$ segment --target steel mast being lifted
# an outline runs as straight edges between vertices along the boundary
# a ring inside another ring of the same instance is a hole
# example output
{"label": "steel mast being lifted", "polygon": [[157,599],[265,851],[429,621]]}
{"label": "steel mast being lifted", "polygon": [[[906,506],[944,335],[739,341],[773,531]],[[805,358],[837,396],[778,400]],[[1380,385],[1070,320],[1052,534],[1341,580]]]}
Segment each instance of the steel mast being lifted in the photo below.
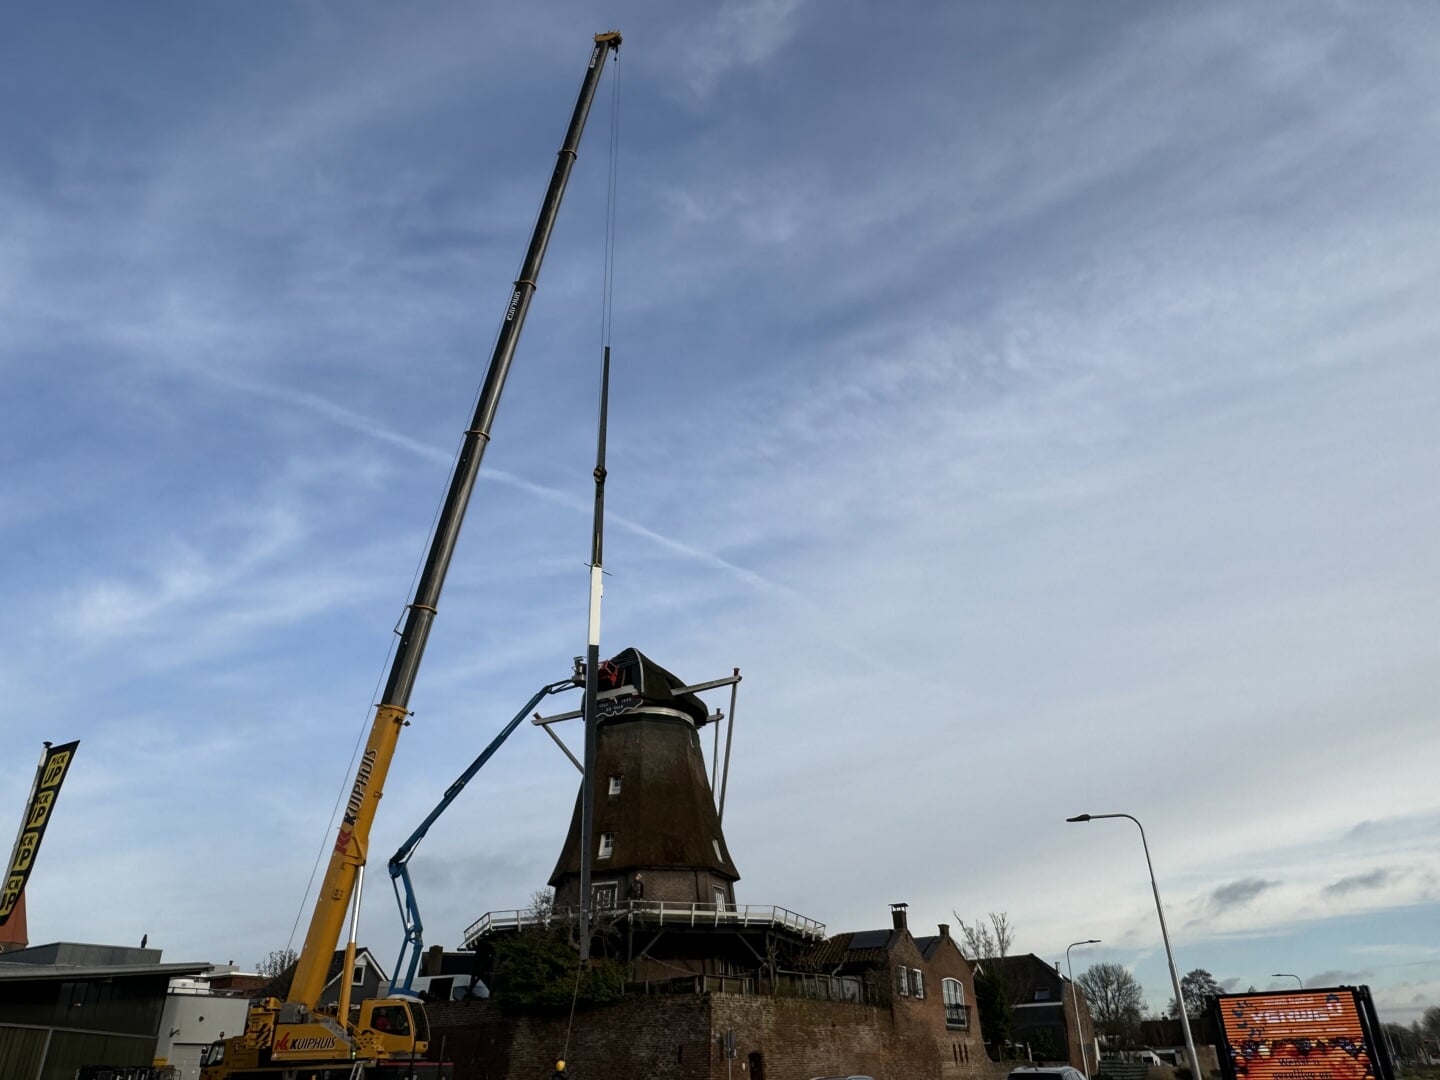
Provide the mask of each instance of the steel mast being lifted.
{"label": "steel mast being lifted", "polygon": [[596,708],[598,689],[601,604],[603,593],[603,539],[606,441],[610,368],[610,345],[605,345],[603,354],[596,465],[594,470],[595,490],[590,571],[589,607],[583,714],[584,742],[582,792],[579,946],[581,963],[589,959],[592,898],[591,893],[593,822],[593,799],[596,758]]}

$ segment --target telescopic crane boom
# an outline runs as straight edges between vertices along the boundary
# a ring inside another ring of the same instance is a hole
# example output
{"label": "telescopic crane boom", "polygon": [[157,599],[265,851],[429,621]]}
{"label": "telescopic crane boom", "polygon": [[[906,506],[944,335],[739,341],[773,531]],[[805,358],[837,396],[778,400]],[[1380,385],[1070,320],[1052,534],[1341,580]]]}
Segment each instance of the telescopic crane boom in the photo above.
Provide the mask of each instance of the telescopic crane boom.
{"label": "telescopic crane boom", "polygon": [[[417,1002],[362,1003],[359,1025],[352,1025],[347,1016],[332,1017],[317,1009],[360,870],[367,860],[370,831],[401,728],[407,723],[408,705],[453,552],[517,345],[606,58],[622,44],[619,32],[596,34],[584,79],[518,276],[510,296],[471,423],[467,429],[419,581],[365,745],[287,997],[282,1005],[272,999],[252,1009],[246,1034],[214,1047],[205,1079],[273,1075],[297,1064],[321,1064],[341,1060],[412,1060],[424,1051],[429,1032]],[[394,1033],[403,1024],[408,1036],[402,1039]],[[388,1033],[380,1033],[382,1013]]]}
{"label": "telescopic crane boom", "polygon": [[606,55],[621,44],[618,33],[597,36],[582,87],[522,266],[512,291],[471,425],[467,430],[413,602],[409,604],[402,634],[351,792],[287,1001],[313,1010],[323,988],[353,890],[356,871],[366,860],[369,833],[400,729],[405,723],[411,694],[459,531],[490,435],[490,431],[574,161]]}

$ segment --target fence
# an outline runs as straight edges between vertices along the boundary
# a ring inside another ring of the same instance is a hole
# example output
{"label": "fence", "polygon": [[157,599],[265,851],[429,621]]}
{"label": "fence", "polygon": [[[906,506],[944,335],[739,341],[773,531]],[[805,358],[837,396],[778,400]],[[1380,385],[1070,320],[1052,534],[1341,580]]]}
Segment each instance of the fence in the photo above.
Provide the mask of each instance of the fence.
{"label": "fence", "polygon": [[[746,905],[742,906],[638,900],[622,902],[594,912],[597,923],[629,922],[636,925],[732,928],[783,928],[812,941],[824,940],[825,924],[778,906]],[[488,912],[465,930],[461,947],[471,947],[480,938],[494,931],[546,927],[558,922],[563,925],[578,920],[578,909],[565,908],[547,912],[520,910]]]}

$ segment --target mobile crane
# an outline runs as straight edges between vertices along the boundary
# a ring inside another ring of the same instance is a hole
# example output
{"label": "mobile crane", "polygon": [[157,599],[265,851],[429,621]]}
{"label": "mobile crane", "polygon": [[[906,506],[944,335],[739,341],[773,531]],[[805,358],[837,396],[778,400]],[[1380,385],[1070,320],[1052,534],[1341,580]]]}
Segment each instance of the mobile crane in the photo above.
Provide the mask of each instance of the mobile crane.
{"label": "mobile crane", "polygon": [[[384,692],[376,710],[286,999],[266,998],[251,1006],[244,1033],[213,1044],[207,1052],[201,1080],[276,1080],[298,1076],[310,1080],[350,1080],[355,1077],[404,1077],[428,1075],[422,1058],[429,1043],[428,1019],[420,1002],[402,996],[361,1001],[356,1018],[349,1016],[348,978],[343,978],[340,1008],[330,1009],[319,1004],[337,942],[366,863],[370,830],[401,729],[408,723],[408,704],[463,518],[490,435],[490,430],[606,58],[622,44],[619,32],[596,34],[585,75],[519,275],[510,295],[472,421],[466,431],[413,600],[409,605]],[[430,1063],[429,1076],[446,1075],[439,1063]]]}

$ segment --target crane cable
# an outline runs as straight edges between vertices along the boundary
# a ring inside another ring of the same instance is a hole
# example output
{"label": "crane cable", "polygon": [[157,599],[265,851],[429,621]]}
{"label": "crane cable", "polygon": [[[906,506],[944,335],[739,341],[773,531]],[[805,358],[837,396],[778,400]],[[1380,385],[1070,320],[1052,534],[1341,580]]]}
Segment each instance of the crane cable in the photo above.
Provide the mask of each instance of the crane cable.
{"label": "crane cable", "polygon": [[[611,108],[603,264],[602,308],[600,324],[601,354],[605,355],[610,346],[613,325],[614,264],[618,175],[618,158],[620,109],[620,80],[619,51],[615,49],[611,90]],[[559,1061],[568,1061],[579,990],[584,972],[583,963],[577,954],[575,977],[563,1048]],[[581,897],[581,905],[585,904],[587,898]]]}

